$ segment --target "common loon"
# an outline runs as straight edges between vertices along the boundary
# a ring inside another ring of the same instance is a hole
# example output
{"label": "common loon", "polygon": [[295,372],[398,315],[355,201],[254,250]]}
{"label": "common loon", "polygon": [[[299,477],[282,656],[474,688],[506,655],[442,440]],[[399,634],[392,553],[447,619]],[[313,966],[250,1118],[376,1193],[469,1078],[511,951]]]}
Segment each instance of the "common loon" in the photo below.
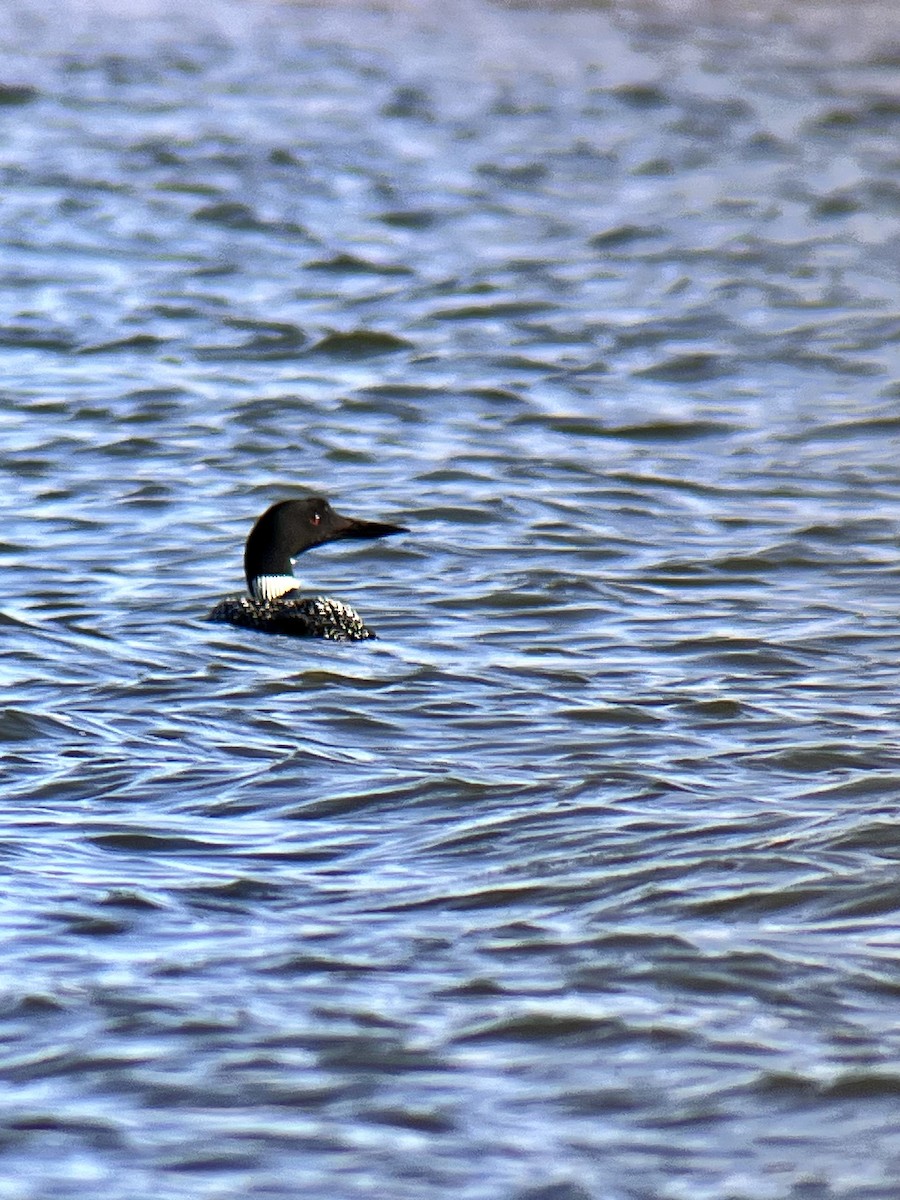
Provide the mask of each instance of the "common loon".
{"label": "common loon", "polygon": [[373,539],[407,531],[403,527],[341,516],[323,497],[279,501],[266,510],[255,523],[247,539],[244,556],[244,568],[250,595],[225,598],[211,611],[208,618],[260,631],[341,641],[363,640],[376,637],[353,609],[339,601],[323,597],[301,598],[291,559],[314,546],[340,539]]}

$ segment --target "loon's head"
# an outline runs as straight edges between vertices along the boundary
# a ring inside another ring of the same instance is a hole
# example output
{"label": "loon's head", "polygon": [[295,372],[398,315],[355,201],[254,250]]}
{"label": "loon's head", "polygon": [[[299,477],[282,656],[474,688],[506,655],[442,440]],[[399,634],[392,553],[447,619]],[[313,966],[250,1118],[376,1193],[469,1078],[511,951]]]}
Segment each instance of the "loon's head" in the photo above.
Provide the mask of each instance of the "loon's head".
{"label": "loon's head", "polygon": [[260,600],[269,600],[297,588],[297,582],[292,573],[291,560],[304,551],[326,542],[344,539],[372,539],[408,531],[403,527],[343,516],[335,511],[327,500],[320,496],[278,502],[265,511],[256,522],[246,542],[244,558],[245,575],[251,595]]}

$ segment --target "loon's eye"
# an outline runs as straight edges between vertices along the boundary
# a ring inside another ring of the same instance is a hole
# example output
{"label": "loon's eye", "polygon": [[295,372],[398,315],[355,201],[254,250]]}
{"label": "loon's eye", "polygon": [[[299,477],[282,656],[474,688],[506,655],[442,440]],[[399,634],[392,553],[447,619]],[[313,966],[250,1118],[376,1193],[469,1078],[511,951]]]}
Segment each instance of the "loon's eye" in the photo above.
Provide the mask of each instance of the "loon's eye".
{"label": "loon's eye", "polygon": [[321,513],[318,511],[314,511],[311,516],[310,520],[312,525],[316,526],[320,524],[321,520]]}

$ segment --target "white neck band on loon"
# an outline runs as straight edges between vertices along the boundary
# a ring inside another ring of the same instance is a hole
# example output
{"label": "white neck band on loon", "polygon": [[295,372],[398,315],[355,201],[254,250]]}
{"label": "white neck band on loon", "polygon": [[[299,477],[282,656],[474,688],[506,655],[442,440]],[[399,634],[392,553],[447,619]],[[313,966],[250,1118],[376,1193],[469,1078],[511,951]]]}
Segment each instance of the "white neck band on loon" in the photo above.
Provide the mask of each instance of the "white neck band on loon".
{"label": "white neck band on loon", "polygon": [[254,599],[261,601],[271,601],[289,592],[298,590],[299,582],[294,575],[281,575],[261,575],[253,578],[251,586],[251,593]]}

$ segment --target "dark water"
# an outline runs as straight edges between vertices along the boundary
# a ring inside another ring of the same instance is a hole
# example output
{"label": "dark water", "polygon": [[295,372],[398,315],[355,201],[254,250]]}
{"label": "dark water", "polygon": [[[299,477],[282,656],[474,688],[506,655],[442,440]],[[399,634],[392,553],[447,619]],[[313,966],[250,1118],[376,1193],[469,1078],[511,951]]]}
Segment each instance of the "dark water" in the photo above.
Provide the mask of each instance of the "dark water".
{"label": "dark water", "polygon": [[[889,1200],[900,1193],[900,386],[898,372],[900,21],[890,3],[600,6],[158,4],[134,9],[15,0],[5,7],[0,38],[0,299],[2,883],[1,1200],[224,1200],[246,1196],[327,1200]],[[321,489],[347,512],[410,525],[408,537],[318,550],[298,564],[311,589],[354,603],[381,635],[372,645],[297,643],[203,623],[210,604],[241,586],[241,546],[251,521],[273,498]]]}

